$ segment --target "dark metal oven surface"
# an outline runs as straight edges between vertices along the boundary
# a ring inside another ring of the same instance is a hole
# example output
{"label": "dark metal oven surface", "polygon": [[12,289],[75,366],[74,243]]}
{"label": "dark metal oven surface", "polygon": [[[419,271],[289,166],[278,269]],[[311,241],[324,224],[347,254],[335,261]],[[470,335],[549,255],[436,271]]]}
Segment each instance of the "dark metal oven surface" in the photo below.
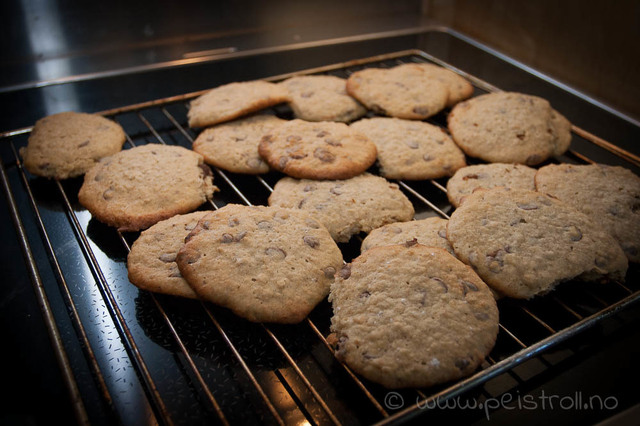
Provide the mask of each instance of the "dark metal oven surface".
{"label": "dark metal oven surface", "polygon": [[[640,293],[638,265],[631,265],[626,282],[606,285],[566,282],[551,294],[528,301],[499,300],[500,328],[496,346],[476,373],[467,379],[430,388],[391,392],[356,375],[336,359],[327,341],[332,307],[323,302],[299,325],[252,324],[212,304],[154,294],[136,289],[127,279],[126,255],[139,233],[120,233],[96,221],[76,202],[81,179],[51,181],[34,177],[24,170],[17,150],[26,144],[30,128],[4,133],[0,141],[3,151],[1,173],[3,188],[32,282],[36,291],[73,404],[76,419],[81,423],[106,424],[379,424],[426,419],[442,403],[461,397],[480,406],[533,381],[535,376],[558,369],[577,352],[562,345],[624,311],[636,311]],[[127,135],[126,148],[151,143],[190,146],[197,134],[185,124],[188,102],[202,91],[198,91],[102,112],[122,125]],[[237,175],[214,168],[215,184],[222,190],[202,209],[217,209],[229,203],[264,206],[275,183],[283,176],[274,172],[261,176]],[[420,50],[408,50],[295,72],[332,74],[342,77],[365,67],[388,67],[407,62],[433,62],[461,73],[473,82],[477,94],[503,89]],[[634,153],[574,125],[572,150],[555,161],[583,164],[600,160],[623,165],[639,173],[640,160]],[[397,183],[415,205],[416,219],[437,216],[447,218],[452,209],[446,198],[446,179]],[[357,256],[361,239],[355,238],[349,243],[341,245],[346,262]],[[485,409],[467,410],[467,422],[485,419]],[[284,105],[271,111],[284,118],[292,118],[292,112]],[[428,120],[446,128],[446,112]],[[276,82],[289,74],[267,77]],[[518,371],[523,364],[529,364],[527,371]]]}

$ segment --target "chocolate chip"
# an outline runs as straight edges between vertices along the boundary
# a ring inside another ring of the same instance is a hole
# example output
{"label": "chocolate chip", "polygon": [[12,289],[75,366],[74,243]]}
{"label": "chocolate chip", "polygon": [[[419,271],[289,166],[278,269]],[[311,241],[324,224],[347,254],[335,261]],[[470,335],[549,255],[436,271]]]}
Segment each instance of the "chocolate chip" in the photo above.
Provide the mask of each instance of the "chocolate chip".
{"label": "chocolate chip", "polygon": [[329,192],[335,195],[339,195],[343,194],[343,193],[340,188],[342,187],[342,184],[337,184],[337,185],[331,188]]}
{"label": "chocolate chip", "polygon": [[88,140],[86,140],[84,141],[77,146],[79,148],[85,147],[89,145],[90,141]]}
{"label": "chocolate chip", "polygon": [[335,353],[336,357],[340,360],[344,360],[344,358],[346,351],[346,344],[348,340],[348,337],[343,335],[344,336],[339,337],[337,341]]}
{"label": "chocolate chip", "polygon": [[489,315],[487,313],[481,312],[482,313],[477,313],[473,316],[480,321],[484,321],[489,319]]}
{"label": "chocolate chip", "polygon": [[317,238],[312,236],[307,236],[309,235],[303,237],[303,242],[312,248],[315,248],[319,246],[319,242]]}
{"label": "chocolate chip", "polygon": [[201,170],[202,174],[204,177],[208,177],[213,176],[213,174],[211,168],[207,165],[203,163],[204,164],[199,164],[198,166]]}
{"label": "chocolate chip", "polygon": [[417,141],[409,140],[408,140],[404,143],[411,149],[417,149],[419,148],[419,144]]}
{"label": "chocolate chip", "polygon": [[370,293],[369,291],[366,291],[362,292],[359,296],[360,299],[368,299],[370,295]]}
{"label": "chocolate chip", "polygon": [[466,359],[457,359],[454,364],[457,368],[461,370],[465,370],[470,364],[470,361]]}
{"label": "chocolate chip", "polygon": [[566,232],[569,237],[570,241],[579,241],[582,239],[583,235],[580,229],[573,225],[568,226],[564,227],[564,231]]}
{"label": "chocolate chip", "polygon": [[303,198],[305,199],[300,200],[297,206],[298,209],[301,209],[306,202],[307,200],[307,198]]}
{"label": "chocolate chip", "polygon": [[599,255],[595,258],[595,260],[594,262],[597,267],[601,268],[605,268],[609,266],[609,263],[607,259]]}
{"label": "chocolate chip", "polygon": [[325,143],[329,145],[337,147],[341,147],[342,145],[339,141],[335,141],[337,140],[330,138],[328,138],[324,140]]}
{"label": "chocolate chip", "polygon": [[321,138],[325,136],[329,135],[329,132],[328,132],[324,130],[320,130],[316,135],[316,137]]}
{"label": "chocolate chip", "polygon": [[234,236],[228,233],[223,233],[220,239],[220,242],[226,244],[230,243],[234,241]]}
{"label": "chocolate chip", "polygon": [[326,163],[330,163],[334,161],[335,161],[335,155],[327,150],[323,148],[316,148],[314,152],[314,157],[318,158],[321,161]]}
{"label": "chocolate chip", "polygon": [[284,169],[287,163],[289,162],[290,158],[285,156],[283,156],[279,158],[278,164],[279,168]]}
{"label": "chocolate chip", "polygon": [[334,278],[335,272],[336,274],[336,270],[334,267],[330,266],[323,269],[323,272],[326,278],[330,278],[330,279]]}
{"label": "chocolate chip", "polygon": [[447,235],[446,234],[446,230],[444,229],[442,229],[438,231],[438,235],[442,238],[446,239]]}
{"label": "chocolate chip", "polygon": [[462,286],[463,291],[463,295],[465,295],[465,297],[469,290],[470,291],[476,292],[478,291],[478,287],[474,284],[468,281],[464,280],[460,280],[460,282]]}
{"label": "chocolate chip", "polygon": [[159,260],[163,261],[161,262],[169,263],[174,262],[176,259],[177,253],[164,253],[159,256]]}
{"label": "chocolate chip", "polygon": [[413,238],[412,240],[408,240],[404,242],[405,247],[409,248],[418,244],[418,242],[417,238]]}
{"label": "chocolate chip", "polygon": [[462,179],[465,181],[471,179],[477,179],[479,178],[478,174],[471,174],[464,176]]}
{"label": "chocolate chip", "polygon": [[423,160],[426,161],[432,161],[433,159],[433,157],[428,154],[426,154],[423,156]]}
{"label": "chocolate chip", "polygon": [[444,293],[448,293],[448,287],[447,285],[441,278],[437,277],[430,277],[430,279],[438,283],[442,289],[443,289]]}
{"label": "chocolate chip", "polygon": [[308,184],[303,188],[303,192],[308,192],[313,191],[317,188],[315,184]]}
{"label": "chocolate chip", "polygon": [[430,113],[430,108],[427,106],[417,106],[412,109],[412,110],[414,113],[422,116],[431,114]]}
{"label": "chocolate chip", "polygon": [[537,204],[533,203],[516,203],[517,207],[524,210],[535,210],[539,208],[539,207]]}
{"label": "chocolate chip", "polygon": [[503,249],[499,249],[491,253],[487,253],[485,261],[490,271],[496,273],[500,272],[503,266],[504,266],[504,262],[503,257],[505,252]]}
{"label": "chocolate chip", "polygon": [[105,200],[109,200],[113,198],[115,192],[113,188],[108,188],[110,189],[105,190],[102,195]]}
{"label": "chocolate chip", "polygon": [[208,230],[210,229],[210,221],[206,220],[205,220],[201,222],[200,225],[203,229]]}
{"label": "chocolate chip", "polygon": [[235,242],[239,242],[247,235],[247,231],[244,231],[235,236],[234,241]]}
{"label": "chocolate chip", "polygon": [[215,139],[213,135],[209,135],[206,137],[206,141],[212,142]]}
{"label": "chocolate chip", "polygon": [[258,228],[261,229],[269,229],[273,226],[272,225],[269,221],[263,220],[257,223]]}
{"label": "chocolate chip", "polygon": [[230,227],[234,227],[238,225],[239,225],[240,222],[238,218],[230,218],[228,221],[228,226]]}
{"label": "chocolate chip", "polygon": [[523,223],[527,223],[527,221],[523,218],[515,218],[510,222],[510,226],[514,226]]}
{"label": "chocolate chip", "polygon": [[349,278],[351,274],[351,265],[349,264],[347,264],[343,266],[338,273],[339,276],[345,280]]}
{"label": "chocolate chip", "polygon": [[234,138],[236,142],[238,141],[242,141],[246,140],[247,136],[248,135],[237,135],[235,136],[234,137]]}
{"label": "chocolate chip", "polygon": [[516,137],[520,140],[524,140],[526,136],[526,132],[524,131],[522,131],[518,133],[517,132]]}
{"label": "chocolate chip", "polygon": [[282,249],[275,247],[267,247],[269,248],[265,249],[265,253],[266,255],[275,259],[284,259],[286,256],[286,252]]}
{"label": "chocolate chip", "polygon": [[379,358],[379,356],[377,356],[371,355],[365,352],[363,352],[362,357],[368,360]]}
{"label": "chocolate chip", "polygon": [[253,169],[258,169],[262,167],[264,163],[261,159],[255,158],[251,158],[246,161],[246,165],[250,168]]}
{"label": "chocolate chip", "polygon": [[305,224],[311,228],[314,229],[318,229],[322,226],[316,221],[308,218],[308,219],[305,220]]}

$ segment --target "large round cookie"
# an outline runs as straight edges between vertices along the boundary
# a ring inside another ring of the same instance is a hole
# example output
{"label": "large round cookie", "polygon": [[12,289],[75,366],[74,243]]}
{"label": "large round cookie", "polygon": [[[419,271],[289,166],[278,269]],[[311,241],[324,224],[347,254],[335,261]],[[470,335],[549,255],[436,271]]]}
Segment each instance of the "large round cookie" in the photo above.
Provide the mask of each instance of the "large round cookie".
{"label": "large round cookie", "polygon": [[531,190],[535,190],[534,177],[537,170],[520,164],[492,163],[490,164],[481,164],[468,166],[460,169],[447,181],[447,196],[449,200],[454,207],[458,207],[466,197],[479,188],[489,189],[498,186]]}
{"label": "large round cookie", "polygon": [[457,170],[466,165],[464,154],[442,128],[425,122],[382,117],[363,119],[351,124],[351,128],[365,135],[377,146],[377,158],[381,175],[390,179],[401,179],[414,180],[433,179],[451,175]]}
{"label": "large round cookie", "polygon": [[549,102],[539,97],[511,92],[498,92],[479,96],[457,104],[448,116],[448,126],[454,140],[467,155],[482,159],[488,162],[517,163],[531,165],[536,165],[555,155],[559,155],[568,149],[570,142],[570,123],[550,106]]}
{"label": "large round cookie", "polygon": [[421,67],[428,76],[441,82],[448,88],[449,94],[446,106],[451,107],[461,101],[465,100],[473,95],[474,89],[470,82],[460,75],[446,68],[428,63],[416,64]]}
{"label": "large round cookie", "polygon": [[331,181],[298,180],[290,178],[284,178],[277,182],[268,201],[270,205],[303,210],[308,212],[328,229],[334,239],[339,242],[347,242],[353,235],[363,232],[367,233],[374,229],[389,223],[412,220],[414,213],[414,209],[411,203],[395,183],[391,183],[381,177],[366,173],[350,179]]}
{"label": "large round cookie", "polygon": [[472,266],[481,278],[500,293],[515,298],[528,298],[551,291],[558,283],[576,278],[589,281],[624,280],[627,268],[627,261],[622,250],[611,236],[605,232],[599,224],[593,222],[583,214],[566,204],[545,194],[533,191],[499,188],[480,190],[470,195],[460,207],[453,212],[447,227],[447,236],[458,258]]}
{"label": "large round cookie", "polygon": [[206,129],[197,136],[192,149],[202,155],[207,163],[225,170],[236,173],[251,174],[260,174],[269,172],[269,166],[260,156],[258,152],[258,145],[263,136],[270,133],[285,121],[272,115],[258,115],[220,124]]}
{"label": "large round cookie", "polygon": [[449,242],[446,237],[446,228],[448,220],[437,217],[431,217],[426,219],[416,220],[412,220],[405,222],[398,222],[382,226],[371,231],[367,237],[362,241],[361,248],[361,253],[374,247],[398,244],[403,244],[407,242],[414,241],[425,246],[441,248],[453,254],[453,250]]}
{"label": "large round cookie", "polygon": [[629,170],[618,166],[594,165],[579,165],[562,164],[544,166],[535,174],[535,184],[538,191],[546,193],[556,197],[580,211],[599,224],[616,239],[624,251],[628,259],[633,262],[640,262],[640,178]]}
{"label": "large round cookie", "polygon": [[346,179],[365,172],[376,160],[376,147],[368,138],[356,132],[343,123],[331,122],[309,122],[296,119],[287,122],[273,130],[271,134],[264,136],[259,145],[259,153],[272,168],[293,177],[315,179]]}
{"label": "large round cookie", "polygon": [[120,125],[115,122],[98,115],[72,112],[64,112],[45,117],[37,121],[29,137],[28,145],[20,151],[26,169],[32,174],[49,178],[64,179],[83,175],[102,158],[116,153],[121,150],[126,138],[125,134]]}
{"label": "large round cookie", "polygon": [[187,238],[184,247],[178,252],[177,261],[181,273],[201,298],[230,309],[239,316],[255,322],[297,323],[304,319],[313,308],[327,295],[336,270],[343,266],[342,254],[326,229],[304,212],[271,207],[255,206],[228,205],[205,216]]}
{"label": "large round cookie", "polygon": [[344,361],[356,372],[389,388],[426,387],[456,379],[473,373],[494,346],[498,330],[498,308],[489,289],[472,270],[443,249],[409,244],[372,248],[338,271],[329,298],[333,306],[332,329],[337,343],[336,356]]}
{"label": "large round cookie", "polygon": [[309,121],[329,121],[350,122],[366,114],[366,109],[346,92],[346,80],[335,76],[323,75],[294,76],[280,83],[287,88],[291,96],[290,106],[297,118]]}
{"label": "large round cookie", "polygon": [[103,159],[85,174],[84,181],[78,195],[79,202],[90,211],[93,217],[122,231],[134,231],[146,228],[161,220],[192,211],[212,197],[215,188],[209,167],[204,164],[201,155],[179,146],[171,146],[156,144],[148,144],[123,151]]}
{"label": "large round cookie", "polygon": [[258,80],[252,81],[230,83],[214,88],[192,101],[188,113],[189,127],[205,127],[240,117],[280,103],[289,101],[290,97],[286,88],[277,84],[265,81]]}
{"label": "large round cookie", "polygon": [[380,114],[400,118],[422,120],[436,114],[445,107],[449,96],[449,90],[442,82],[429,76],[416,64],[404,64],[389,69],[375,68],[369,68],[352,73],[347,80],[347,92],[373,111]]}
{"label": "large round cookie", "polygon": [[197,298],[196,294],[181,275],[176,262],[177,253],[181,249],[188,234],[194,229],[198,222],[209,211],[199,211],[182,215],[177,215],[173,217],[159,222],[142,232],[133,244],[127,258],[127,264],[128,276],[131,283],[142,289],[154,292],[191,298]]}

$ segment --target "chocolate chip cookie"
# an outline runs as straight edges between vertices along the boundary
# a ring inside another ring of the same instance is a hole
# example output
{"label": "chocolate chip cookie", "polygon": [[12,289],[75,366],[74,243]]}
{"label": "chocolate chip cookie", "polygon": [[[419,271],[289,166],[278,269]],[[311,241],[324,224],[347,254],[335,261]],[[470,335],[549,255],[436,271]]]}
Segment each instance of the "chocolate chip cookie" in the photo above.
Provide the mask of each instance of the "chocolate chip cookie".
{"label": "chocolate chip cookie", "polygon": [[212,197],[213,193],[217,189],[213,184],[211,170],[204,163],[201,155],[182,147],[157,144],[149,144],[122,151],[114,155],[103,159],[86,173],[78,195],[79,202],[90,211],[94,218],[121,231],[134,231],[144,229],[161,220],[192,211]]}
{"label": "chocolate chip cookie", "polygon": [[412,220],[405,222],[398,222],[382,226],[371,231],[361,244],[361,253],[374,247],[398,244],[414,241],[425,246],[442,248],[453,254],[453,250],[446,237],[446,228],[448,220],[437,217],[431,217],[426,219],[416,220]]}
{"label": "chocolate chip cookie", "polygon": [[375,68],[369,68],[352,73],[347,80],[347,92],[371,110],[379,114],[405,119],[422,120],[434,115],[446,107],[449,96],[449,91],[446,85],[437,79],[431,77],[417,64],[403,64],[389,69]]}
{"label": "chocolate chip cookie", "polygon": [[64,112],[45,117],[37,121],[29,137],[27,146],[20,151],[26,170],[35,175],[49,178],[62,179],[80,176],[84,174],[102,158],[116,153],[121,150],[126,138],[124,131],[118,123],[98,115],[72,112]]}
{"label": "chocolate chip cookie", "polygon": [[194,229],[198,222],[209,211],[200,211],[181,215],[177,215],[173,217],[159,222],[142,232],[133,244],[127,258],[127,264],[128,276],[131,283],[144,290],[189,298],[197,298],[196,294],[181,275],[176,262],[177,253],[184,244],[185,237]]}
{"label": "chocolate chip cookie", "polygon": [[622,250],[615,241],[597,222],[593,222],[582,213],[557,199],[539,192],[514,189],[495,188],[487,190],[479,190],[470,195],[460,207],[453,212],[447,227],[447,236],[458,258],[472,266],[482,279],[501,294],[516,298],[528,298],[549,292],[559,283],[574,279],[589,281],[623,281],[627,270],[627,260]]}
{"label": "chocolate chip cookie", "polygon": [[220,124],[204,130],[194,141],[193,150],[204,156],[204,161],[209,164],[234,173],[251,174],[260,174],[269,172],[269,166],[260,156],[258,152],[258,145],[263,136],[270,133],[285,121],[272,115],[257,115]]}
{"label": "chocolate chip cookie", "polygon": [[345,123],[329,122],[309,122],[296,119],[287,122],[276,128],[269,134],[263,137],[259,145],[259,155],[274,169],[296,178],[323,179],[346,179],[360,174],[367,170],[376,160],[376,147],[367,137],[351,129]]}
{"label": "chocolate chip cookie", "polygon": [[329,296],[334,312],[331,322],[332,340],[337,342],[336,355],[357,373],[388,388],[426,387],[456,379],[472,374],[494,346],[498,330],[498,311],[495,300],[485,283],[467,266],[443,249],[410,244],[371,248],[338,271]]}
{"label": "chocolate chip cookie", "polygon": [[308,212],[328,229],[334,239],[339,242],[347,242],[353,235],[363,232],[367,233],[374,229],[389,223],[412,220],[414,213],[414,208],[410,201],[400,190],[397,184],[389,182],[381,177],[365,173],[350,179],[330,181],[317,181],[306,179],[299,180],[286,177],[278,181],[268,201],[270,205],[303,210]]}
{"label": "chocolate chip cookie", "polygon": [[280,85],[266,81],[256,80],[257,81],[236,82],[223,85],[209,91],[192,101],[188,113],[188,122],[190,127],[205,127],[237,118],[277,104],[290,101],[290,97],[286,88]]}
{"label": "chocolate chip cookie", "polygon": [[282,82],[283,86],[287,88],[291,96],[290,106],[297,118],[309,121],[329,121],[350,122],[366,114],[367,110],[357,101],[346,93],[346,80],[335,76],[323,75],[309,75],[292,77]]}
{"label": "chocolate chip cookie", "polygon": [[487,189],[500,186],[504,187],[515,188],[530,190],[535,190],[534,177],[537,170],[521,164],[493,163],[490,164],[481,164],[468,166],[460,169],[447,181],[447,195],[449,200],[454,207],[458,207],[468,195],[478,188],[483,188]]}
{"label": "chocolate chip cookie", "polygon": [[596,222],[617,240],[624,251],[628,259],[633,262],[640,262],[640,178],[629,170],[619,166],[593,165],[579,165],[562,164],[545,166],[539,169],[535,176],[535,183],[538,191],[546,193],[558,198],[588,216],[592,221]]}
{"label": "chocolate chip cookie", "polygon": [[296,323],[302,321],[315,306],[327,295],[335,273],[343,264],[341,252],[325,228],[304,212],[273,207],[228,205],[203,217],[188,237],[176,260],[180,271],[190,285],[201,298],[230,309],[237,315],[254,322]]}
{"label": "chocolate chip cookie", "polygon": [[568,149],[571,140],[570,123],[559,113],[552,109],[548,101],[539,97],[511,92],[498,92],[479,96],[457,104],[448,116],[448,126],[453,139],[467,155],[491,162],[514,163],[533,165],[541,163],[550,157],[559,155]]}
{"label": "chocolate chip cookie", "polygon": [[391,179],[399,179],[414,180],[433,179],[451,175],[457,170],[466,165],[464,154],[442,128],[428,123],[394,118],[377,117],[369,119],[362,119],[351,124],[351,128],[367,136],[376,146],[379,171],[382,176]]}

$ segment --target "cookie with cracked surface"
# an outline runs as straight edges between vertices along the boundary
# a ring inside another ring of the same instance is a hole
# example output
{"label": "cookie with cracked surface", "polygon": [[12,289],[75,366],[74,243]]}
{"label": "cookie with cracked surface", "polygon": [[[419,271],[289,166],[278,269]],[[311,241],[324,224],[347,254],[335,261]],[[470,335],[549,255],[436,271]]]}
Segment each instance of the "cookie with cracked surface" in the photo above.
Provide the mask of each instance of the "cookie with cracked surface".
{"label": "cookie with cracked surface", "polygon": [[79,202],[90,211],[94,218],[121,231],[135,231],[147,228],[161,220],[192,211],[212,197],[215,190],[211,169],[204,163],[201,155],[182,147],[157,144],[149,144],[122,151],[114,155],[103,159],[86,173],[78,195]]}
{"label": "cookie with cracked surface", "polygon": [[446,237],[446,227],[449,220],[437,217],[432,217],[424,219],[393,223],[385,225],[379,228],[372,230],[366,238],[362,241],[361,248],[361,253],[374,247],[390,245],[403,244],[414,240],[418,243],[426,246],[442,248],[453,254],[453,250],[449,242]]}
{"label": "cookie with cracked surface", "polygon": [[348,242],[352,235],[362,232],[367,233],[374,229],[389,223],[408,221],[413,218],[415,208],[395,183],[391,183],[382,177],[365,173],[350,179],[329,181],[317,181],[306,179],[299,180],[286,177],[277,182],[268,201],[269,205],[303,210],[308,212],[328,229],[334,239],[339,242]]}
{"label": "cookie with cracked surface", "polygon": [[574,279],[589,281],[623,281],[628,267],[626,258],[622,250],[612,237],[599,225],[577,210],[557,199],[539,192],[514,189],[494,188],[487,190],[479,190],[470,195],[460,207],[453,212],[447,227],[447,236],[457,257],[471,266],[486,283],[502,294],[510,297],[526,299],[549,292],[559,283]]}
{"label": "cookie with cracked surface", "polygon": [[367,110],[357,101],[346,93],[346,80],[335,76],[325,75],[309,75],[292,77],[280,83],[289,90],[291,97],[290,106],[296,118],[308,121],[327,121],[350,122],[366,114]]}
{"label": "cookie with cracked surface", "polygon": [[538,191],[546,193],[558,198],[586,215],[601,226],[616,239],[624,251],[628,259],[633,262],[640,262],[640,178],[629,170],[619,166],[593,165],[579,165],[561,164],[545,166],[539,169],[535,176],[535,184]]}
{"label": "cookie with cracked surface", "polygon": [[568,149],[571,140],[570,123],[559,113],[552,109],[548,101],[539,97],[512,92],[498,92],[479,96],[457,104],[448,116],[448,127],[454,140],[466,154],[490,162],[515,163],[534,165],[541,163],[552,156],[560,155]]}
{"label": "cookie with cracked surface", "polygon": [[460,102],[472,96],[474,92],[474,88],[468,80],[455,72],[446,68],[430,63],[421,63],[416,65],[421,67],[427,75],[445,84],[449,91],[447,106],[451,107]]}
{"label": "cookie with cracked surface", "polygon": [[260,156],[258,152],[258,145],[263,136],[269,133],[286,121],[272,115],[258,115],[224,123],[208,128],[201,132],[194,142],[192,149],[202,155],[205,161],[209,164],[234,173],[251,174],[260,174],[269,172],[269,166]]}
{"label": "cookie with cracked surface", "polygon": [[303,320],[316,305],[327,295],[335,273],[343,264],[342,254],[325,228],[304,212],[273,207],[257,206],[228,205],[203,217],[195,228],[188,236],[176,259],[180,271],[190,285],[201,298],[232,310],[237,315],[254,322],[297,323]]}
{"label": "cookie with cracked surface", "polygon": [[463,202],[465,197],[469,196],[476,188],[483,188],[488,189],[500,186],[504,187],[531,190],[535,190],[534,177],[537,170],[521,164],[495,163],[489,164],[481,164],[468,166],[460,169],[447,181],[447,197],[453,206],[457,207]]}
{"label": "cookie with cracked surface", "polygon": [[485,283],[467,266],[443,249],[414,244],[373,247],[338,271],[329,296],[334,314],[331,320],[331,329],[337,342],[336,355],[359,374],[388,388],[426,387],[471,375],[494,346],[498,330],[498,311],[495,300]]}
{"label": "cookie with cracked surface", "polygon": [[119,124],[102,116],[91,114],[71,112],[64,112],[45,117],[37,121],[29,137],[27,146],[21,149],[20,153],[23,159],[25,168],[32,174],[48,178],[65,179],[83,175],[102,158],[112,155],[120,151],[126,139],[125,133]]}
{"label": "cookie with cracked surface", "polygon": [[188,122],[190,127],[205,127],[237,118],[290,100],[290,96],[286,88],[275,83],[259,80],[254,81],[236,82],[227,84],[214,88],[192,101],[188,113]]}
{"label": "cookie with cracked surface", "polygon": [[460,168],[465,166],[466,162],[464,154],[442,128],[425,122],[382,117],[363,119],[351,124],[351,128],[365,135],[377,146],[377,159],[381,176],[391,179],[401,179],[414,180],[433,179],[451,175]]}
{"label": "cookie with cracked surface", "polygon": [[296,178],[323,179],[346,179],[360,174],[367,170],[376,160],[376,147],[367,137],[353,130],[344,123],[332,122],[309,122],[298,119],[293,119],[274,129],[272,133],[263,137],[259,145],[259,155],[274,169]]}
{"label": "cookie with cracked surface", "polygon": [[405,119],[422,120],[434,115],[444,109],[449,97],[449,91],[446,85],[437,79],[430,77],[418,64],[403,64],[389,69],[375,68],[369,68],[352,73],[347,80],[347,92],[359,101],[369,109],[379,114]]}
{"label": "cookie with cracked surface", "polygon": [[181,215],[177,215],[173,217],[159,222],[142,232],[133,244],[127,258],[128,277],[131,283],[144,290],[189,298],[197,298],[196,294],[181,275],[176,262],[177,253],[181,249],[188,234],[194,229],[198,222],[209,211],[199,211]]}

